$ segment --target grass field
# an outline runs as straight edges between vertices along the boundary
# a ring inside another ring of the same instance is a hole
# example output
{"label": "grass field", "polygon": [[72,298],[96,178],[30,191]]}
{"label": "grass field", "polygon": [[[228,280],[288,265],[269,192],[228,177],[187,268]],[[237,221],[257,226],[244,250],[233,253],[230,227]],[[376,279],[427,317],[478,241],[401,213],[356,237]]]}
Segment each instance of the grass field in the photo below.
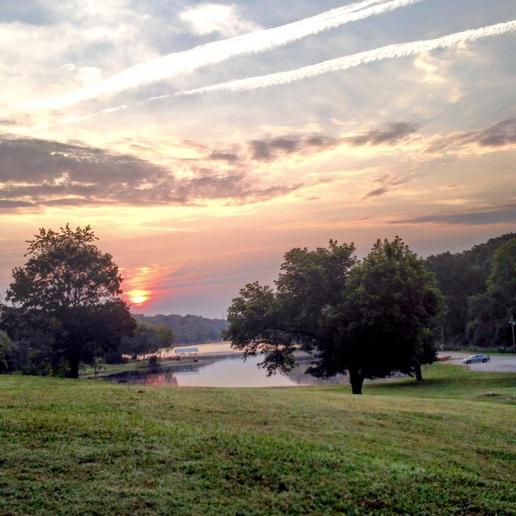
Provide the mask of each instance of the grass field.
{"label": "grass field", "polygon": [[404,380],[366,386],[364,397],[351,396],[346,387],[323,387],[268,389],[201,389],[147,388],[83,380],[79,381],[0,375],[0,514],[268,514],[395,513],[420,514],[516,513],[516,374],[474,373],[459,367],[438,364],[428,369],[424,385]]}

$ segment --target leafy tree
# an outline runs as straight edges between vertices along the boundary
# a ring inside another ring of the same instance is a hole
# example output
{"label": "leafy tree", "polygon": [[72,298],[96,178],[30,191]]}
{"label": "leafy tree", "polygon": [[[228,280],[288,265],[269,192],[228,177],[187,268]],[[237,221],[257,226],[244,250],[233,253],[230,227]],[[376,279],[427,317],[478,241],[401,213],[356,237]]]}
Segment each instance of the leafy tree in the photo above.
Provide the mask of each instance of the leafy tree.
{"label": "leafy tree", "polygon": [[491,266],[491,271],[486,283],[486,292],[469,298],[469,319],[467,327],[468,342],[472,345],[477,346],[495,345],[505,347],[512,347],[512,329],[510,322],[516,314],[516,237],[498,247],[493,256]]}
{"label": "leafy tree", "polygon": [[67,376],[77,379],[81,363],[92,364],[95,358],[110,349],[116,348],[122,337],[133,332],[135,324],[125,303],[120,299],[122,279],[110,255],[99,250],[95,243],[97,239],[90,226],[73,229],[68,225],[58,231],[43,229],[29,242],[25,265],[13,269],[13,280],[8,289],[6,298],[12,305],[3,309],[3,325],[10,328],[14,334],[22,334],[33,349],[38,349],[38,342],[30,337],[31,332],[35,335],[42,332],[45,336],[45,356],[53,373],[64,371]]}
{"label": "leafy tree", "polygon": [[[438,285],[445,298],[445,309],[440,319],[443,340],[449,345],[453,346],[474,345],[484,345],[492,340],[495,324],[491,319],[487,323],[491,330],[487,329],[484,323],[480,324],[480,319],[473,315],[480,308],[485,311],[486,307],[474,301],[480,296],[487,293],[487,280],[491,272],[493,256],[499,247],[516,236],[513,232],[491,239],[487,242],[475,246],[471,249],[460,253],[453,253],[448,252],[428,257],[426,263],[428,269],[434,273],[437,279]],[[490,333],[492,338],[486,340],[483,336]],[[489,320],[491,316],[486,313],[483,317]]]}
{"label": "leafy tree", "polygon": [[432,277],[425,269],[423,262],[397,237],[393,242],[377,242],[370,254],[363,262],[357,263],[354,246],[330,241],[329,248],[307,249],[294,249],[286,254],[275,289],[255,283],[248,284],[233,301],[228,312],[229,330],[225,333],[235,348],[244,351],[244,356],[266,353],[262,365],[271,373],[277,370],[290,371],[296,364],[296,352],[300,350],[311,355],[313,362],[308,372],[316,376],[327,376],[349,372],[354,393],[361,393],[364,378],[386,376],[395,371],[420,374],[420,364],[433,360],[432,320],[438,314],[440,298]]}
{"label": "leafy tree", "polygon": [[0,374],[5,373],[9,370],[8,362],[8,358],[9,354],[12,350],[13,345],[11,340],[5,332],[0,330]]}
{"label": "leafy tree", "polygon": [[497,248],[493,258],[490,276],[487,281],[487,292],[492,301],[493,308],[498,314],[501,319],[516,314],[516,237]]}
{"label": "leafy tree", "polygon": [[145,355],[156,352],[162,348],[171,347],[174,342],[174,333],[169,328],[161,326],[155,326],[150,324],[138,323],[134,335],[126,337],[122,340],[119,350],[122,354],[137,355]]}
{"label": "leafy tree", "polygon": [[15,307],[1,306],[1,326],[14,342],[7,357],[8,368],[10,372],[17,371],[27,374],[36,375],[44,375],[63,372],[63,364],[54,337],[58,328],[56,319],[46,315],[41,311],[20,309]]}
{"label": "leafy tree", "polygon": [[433,275],[426,270],[423,260],[416,256],[400,238],[396,237],[393,241],[377,241],[368,256],[352,271],[342,314],[348,348],[346,365],[349,370],[354,391],[360,390],[364,378],[375,378],[388,376],[395,371],[415,375],[418,380],[422,380],[421,363],[431,363],[435,357],[433,342],[435,320],[441,309],[441,295],[436,287]]}

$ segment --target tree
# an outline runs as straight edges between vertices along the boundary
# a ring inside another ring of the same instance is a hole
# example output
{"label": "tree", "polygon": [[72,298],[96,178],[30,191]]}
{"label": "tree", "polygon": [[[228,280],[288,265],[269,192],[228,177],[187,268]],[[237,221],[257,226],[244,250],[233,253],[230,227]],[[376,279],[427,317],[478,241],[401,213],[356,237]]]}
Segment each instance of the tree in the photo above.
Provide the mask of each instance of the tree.
{"label": "tree", "polygon": [[329,248],[307,249],[294,249],[286,254],[275,289],[255,283],[248,284],[233,301],[228,311],[229,328],[225,335],[236,349],[242,350],[245,356],[265,353],[262,365],[271,373],[277,370],[288,371],[296,365],[296,352],[302,351],[312,356],[312,366],[306,371],[315,376],[331,376],[338,373],[350,373],[353,393],[361,393],[364,378],[384,377],[395,371],[420,374],[420,364],[433,360],[432,319],[438,314],[440,298],[431,274],[426,271],[422,261],[397,237],[393,242],[377,242],[368,257],[361,263],[356,262],[354,244],[339,245],[331,240]]}
{"label": "tree", "polygon": [[174,333],[169,328],[161,326],[155,326],[150,324],[138,323],[134,335],[126,337],[122,340],[119,350],[122,354],[139,355],[145,355],[156,352],[160,349],[173,346],[174,341]]}
{"label": "tree", "polygon": [[513,320],[516,313],[516,237],[498,247],[493,256],[491,266],[491,271],[486,283],[486,292],[470,298],[469,303],[469,320],[467,328],[468,343],[475,346],[497,345],[503,347],[510,347],[515,345]]}
{"label": "tree", "polygon": [[[443,340],[451,347],[470,345],[483,345],[493,340],[484,338],[488,333],[494,334],[495,321],[485,314],[481,318],[476,318],[477,308],[486,309],[486,305],[478,304],[477,300],[487,293],[487,281],[491,272],[493,257],[498,248],[515,237],[516,233],[510,233],[489,240],[485,243],[476,245],[471,249],[460,253],[452,254],[448,252],[428,257],[426,263],[428,269],[434,273],[437,279],[438,286],[445,298],[445,309],[441,317],[440,322]],[[487,316],[489,320],[481,322]]]}
{"label": "tree", "polygon": [[492,301],[493,308],[497,313],[499,318],[504,318],[516,314],[516,237],[498,247],[493,257],[491,271],[490,275],[487,281],[487,292]]}
{"label": "tree", "polygon": [[442,301],[432,274],[426,270],[423,260],[417,257],[400,238],[396,237],[393,241],[377,241],[369,254],[352,272],[342,315],[348,344],[347,365],[354,390],[360,390],[364,378],[385,377],[395,371],[415,375],[418,380],[422,380],[421,364],[432,362],[436,356],[433,344],[434,323],[440,311]]}
{"label": "tree", "polygon": [[[95,244],[96,238],[90,226],[73,229],[68,225],[58,231],[43,229],[28,243],[25,265],[13,269],[13,280],[8,289],[6,298],[12,305],[3,309],[3,325],[11,328],[13,334],[22,331],[24,335],[41,332],[47,336],[46,341],[49,347],[48,360],[53,372],[64,371],[67,376],[77,379],[81,363],[90,364],[106,351],[117,347],[122,337],[133,332],[135,325],[127,306],[120,298],[122,279],[111,255],[101,252]],[[32,346],[37,348],[37,342],[32,342]]]}
{"label": "tree", "polygon": [[12,350],[13,345],[11,340],[5,332],[0,330],[0,374],[6,373],[9,369],[8,360],[9,355]]}

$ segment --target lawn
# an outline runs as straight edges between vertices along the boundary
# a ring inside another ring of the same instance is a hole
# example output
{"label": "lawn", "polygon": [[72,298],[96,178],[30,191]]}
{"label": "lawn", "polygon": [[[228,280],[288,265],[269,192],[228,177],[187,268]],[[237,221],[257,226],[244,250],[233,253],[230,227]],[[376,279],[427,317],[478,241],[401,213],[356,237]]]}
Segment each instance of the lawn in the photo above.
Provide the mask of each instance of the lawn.
{"label": "lawn", "polygon": [[180,389],[117,385],[89,380],[67,380],[13,376],[0,376],[0,514],[327,514],[401,513],[414,514],[516,513],[516,374],[475,373],[459,367],[439,364],[428,368],[424,385],[405,380],[365,386],[365,396],[351,396],[346,387],[326,387],[263,389]]}

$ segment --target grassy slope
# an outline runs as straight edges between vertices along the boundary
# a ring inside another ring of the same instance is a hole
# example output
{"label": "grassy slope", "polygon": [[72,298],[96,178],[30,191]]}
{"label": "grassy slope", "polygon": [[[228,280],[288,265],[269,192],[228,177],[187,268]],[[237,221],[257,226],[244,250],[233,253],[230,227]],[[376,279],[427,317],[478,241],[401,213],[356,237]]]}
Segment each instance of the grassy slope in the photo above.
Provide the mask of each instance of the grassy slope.
{"label": "grassy slope", "polygon": [[516,446],[516,375],[474,373],[450,365],[435,365],[427,373],[427,385],[418,386],[406,381],[366,386],[366,396],[352,398],[347,389],[332,387],[250,390],[148,388],[92,382],[24,377],[0,377],[0,514],[75,513],[149,514],[158,512],[175,514],[336,513],[400,512],[418,514],[508,513],[515,510]]}

